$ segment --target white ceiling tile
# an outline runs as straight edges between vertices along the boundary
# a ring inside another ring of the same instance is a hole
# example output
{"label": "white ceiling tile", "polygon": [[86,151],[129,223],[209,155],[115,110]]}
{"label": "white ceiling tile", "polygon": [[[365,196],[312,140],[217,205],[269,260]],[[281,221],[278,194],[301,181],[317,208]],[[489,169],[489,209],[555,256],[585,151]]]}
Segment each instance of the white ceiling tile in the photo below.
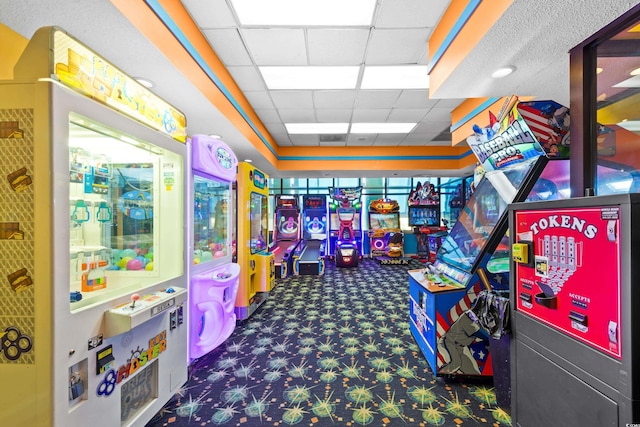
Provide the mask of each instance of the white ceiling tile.
{"label": "white ceiling tile", "polygon": [[403,90],[394,107],[401,108],[416,108],[429,109],[437,105],[437,100],[430,100],[428,96],[428,90]]}
{"label": "white ceiling tile", "polygon": [[451,125],[451,121],[437,122],[433,122],[430,121],[426,122],[418,123],[416,127],[412,131],[413,134],[430,134],[434,136],[434,137],[444,131],[449,129]]}
{"label": "white ceiling tile", "polygon": [[335,122],[338,123],[343,123],[351,121],[352,109],[316,109],[316,118],[318,122],[331,123]]}
{"label": "white ceiling tile", "polygon": [[266,87],[259,72],[255,67],[249,66],[235,66],[233,67],[227,67],[227,69],[230,73],[235,81],[243,92],[248,91],[262,91],[266,90]]}
{"label": "white ceiling tile", "polygon": [[292,65],[308,65],[304,35],[303,29],[271,29],[243,29],[242,34],[247,44],[247,48],[253,56],[256,65],[261,66]]}
{"label": "white ceiling tile", "polygon": [[236,26],[236,22],[234,17],[229,9],[225,0],[209,0],[205,1],[201,0],[182,0],[183,5],[186,7],[189,13],[199,27],[206,29],[208,28],[231,27]]}
{"label": "white ceiling tile", "polygon": [[277,145],[280,146],[293,146],[293,144],[291,140],[289,139],[288,134],[286,137],[278,136],[277,137],[272,135],[272,136],[275,140]]}
{"label": "white ceiling tile", "polygon": [[458,107],[465,99],[434,99],[434,101],[437,101],[436,107],[441,108],[449,108],[453,110],[454,109]]}
{"label": "white ceiling tile", "polygon": [[323,146],[346,146],[346,142],[344,141],[323,141],[318,145]]}
{"label": "white ceiling tile", "polygon": [[367,51],[367,55],[365,63],[368,65],[383,65],[416,64],[422,58],[424,53],[427,48],[428,38],[428,31],[425,29],[413,29],[401,30],[377,29],[373,31]]}
{"label": "white ceiling tile", "polygon": [[375,24],[377,28],[391,27],[396,28],[429,27],[435,27],[440,18],[448,6],[451,0],[384,0],[381,5]]}
{"label": "white ceiling tile", "polygon": [[245,91],[244,94],[247,99],[251,105],[255,109],[268,109],[275,108],[268,91]]}
{"label": "white ceiling tile", "polygon": [[388,121],[393,122],[419,122],[425,115],[426,110],[422,109],[396,109],[392,109],[388,119]]}
{"label": "white ceiling tile", "polygon": [[378,134],[378,135],[375,141],[375,145],[386,145],[395,146],[399,145],[402,140],[406,137],[406,134]]}
{"label": "white ceiling tile", "polygon": [[434,107],[428,111],[427,115],[425,116],[423,120],[434,121],[442,121],[446,122],[451,123],[451,108],[442,108]]}
{"label": "white ceiling tile", "polygon": [[377,134],[349,134],[347,137],[347,146],[372,146],[376,138]]}
{"label": "white ceiling tile", "polygon": [[312,91],[272,91],[271,95],[273,102],[278,109],[314,109]]}
{"label": "white ceiling tile", "polygon": [[288,135],[288,133],[283,123],[265,123],[265,126],[271,135]]}
{"label": "white ceiling tile", "polygon": [[288,136],[294,146],[319,146],[319,139],[318,135],[302,134],[296,134]]}
{"label": "white ceiling tile", "polygon": [[372,109],[381,108],[393,108],[402,90],[361,90],[357,93],[355,105],[356,108],[368,108]]}
{"label": "white ceiling tile", "polygon": [[256,114],[259,116],[260,120],[264,123],[280,123],[282,122],[278,113],[277,109],[255,109]]}
{"label": "white ceiling tile", "polygon": [[363,63],[369,35],[369,30],[359,29],[307,29],[309,65],[359,65]]}
{"label": "white ceiling tile", "polygon": [[353,109],[353,115],[352,120],[355,122],[370,123],[385,122],[389,116],[391,109]]}
{"label": "white ceiling tile", "polygon": [[252,61],[236,29],[211,29],[202,31],[218,56],[226,66],[252,65]]}
{"label": "white ceiling tile", "polygon": [[279,109],[280,117],[284,123],[314,123],[317,121],[315,115],[315,111],[311,109],[301,109],[298,108],[294,109]]}
{"label": "white ceiling tile", "polygon": [[352,108],[354,104],[356,94],[356,90],[317,90],[313,92],[313,99],[315,108],[321,109],[334,108]]}

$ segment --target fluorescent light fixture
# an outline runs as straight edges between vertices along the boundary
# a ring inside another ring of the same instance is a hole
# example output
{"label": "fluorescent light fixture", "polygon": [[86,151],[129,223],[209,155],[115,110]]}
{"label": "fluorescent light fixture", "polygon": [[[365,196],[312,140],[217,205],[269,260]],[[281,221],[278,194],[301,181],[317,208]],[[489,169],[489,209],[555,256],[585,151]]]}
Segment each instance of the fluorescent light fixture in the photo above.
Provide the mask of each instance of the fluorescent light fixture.
{"label": "fluorescent light fixture", "polygon": [[408,65],[406,66],[366,66],[364,72],[361,85],[361,89],[429,89],[429,77],[427,71],[427,66],[419,65]]}
{"label": "fluorescent light fixture", "polygon": [[271,0],[230,0],[242,25],[297,26],[371,26],[376,0]]}
{"label": "fluorescent light fixture", "polygon": [[385,133],[409,133],[418,123],[353,123],[351,126],[351,134],[372,133],[376,134]]}
{"label": "fluorescent light fixture", "polygon": [[492,74],[492,78],[496,79],[503,78],[511,74],[516,70],[516,66],[506,66],[495,70]]}
{"label": "fluorescent light fixture", "polygon": [[348,123],[286,123],[285,126],[289,134],[346,134],[348,131]]}
{"label": "fluorescent light fixture", "polygon": [[360,66],[264,66],[259,68],[268,88],[272,90],[283,89],[355,89],[356,87],[359,70]]}
{"label": "fluorescent light fixture", "polygon": [[152,81],[144,78],[140,78],[136,77],[135,80],[143,86],[147,88],[153,88],[155,85],[156,84]]}

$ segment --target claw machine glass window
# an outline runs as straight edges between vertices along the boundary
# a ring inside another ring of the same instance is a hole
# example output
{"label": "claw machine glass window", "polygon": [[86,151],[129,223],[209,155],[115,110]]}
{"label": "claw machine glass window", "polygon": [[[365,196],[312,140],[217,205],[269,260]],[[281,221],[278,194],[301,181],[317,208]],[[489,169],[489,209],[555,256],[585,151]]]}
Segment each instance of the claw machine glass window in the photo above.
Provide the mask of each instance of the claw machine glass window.
{"label": "claw machine glass window", "polygon": [[231,188],[231,183],[209,177],[194,175],[194,242],[194,264],[209,263],[214,266],[217,260],[223,259],[225,263],[229,261],[232,254],[229,217],[228,212]]}
{"label": "claw machine glass window", "polygon": [[251,254],[266,251],[268,245],[266,235],[268,228],[267,222],[268,220],[268,204],[267,197],[263,195],[255,193],[252,193],[250,197],[250,244]]}
{"label": "claw machine glass window", "polygon": [[112,299],[176,277],[182,274],[183,247],[181,230],[183,221],[181,189],[169,190],[175,177],[181,175],[182,163],[180,156],[149,143],[128,136],[76,114],[71,114],[69,128],[69,210],[70,232],[70,304],[73,311]]}

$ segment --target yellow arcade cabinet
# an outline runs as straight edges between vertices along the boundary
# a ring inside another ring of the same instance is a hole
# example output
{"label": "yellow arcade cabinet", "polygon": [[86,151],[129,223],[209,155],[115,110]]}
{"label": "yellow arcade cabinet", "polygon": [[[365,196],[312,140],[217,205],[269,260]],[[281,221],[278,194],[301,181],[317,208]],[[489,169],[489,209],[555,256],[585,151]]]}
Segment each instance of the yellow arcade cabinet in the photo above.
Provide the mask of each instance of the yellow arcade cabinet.
{"label": "yellow arcade cabinet", "polygon": [[0,296],[0,365],[3,426],[144,426],[187,380],[186,275],[186,241],[183,229],[187,211],[184,203],[186,118],[181,113],[61,29],[47,26],[36,31],[15,66],[12,80],[0,81],[0,146],[2,151],[0,197]]}
{"label": "yellow arcade cabinet", "polygon": [[247,162],[239,162],[237,178],[237,230],[236,257],[241,269],[235,312],[238,320],[247,319],[267,298],[275,283],[275,264],[273,254],[268,251],[269,244],[268,213],[268,176],[264,173]]}

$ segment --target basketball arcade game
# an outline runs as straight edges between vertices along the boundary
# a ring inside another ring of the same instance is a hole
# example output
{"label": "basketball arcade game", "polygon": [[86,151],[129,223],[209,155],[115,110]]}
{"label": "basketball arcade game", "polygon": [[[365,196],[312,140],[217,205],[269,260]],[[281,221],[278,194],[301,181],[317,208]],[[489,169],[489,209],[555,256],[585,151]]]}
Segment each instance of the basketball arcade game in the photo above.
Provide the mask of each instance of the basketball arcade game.
{"label": "basketball arcade game", "polygon": [[189,270],[190,283],[189,294],[189,361],[205,355],[216,348],[230,336],[236,325],[236,316],[234,310],[238,288],[240,269],[239,265],[231,262],[233,253],[232,228],[234,215],[232,195],[232,185],[236,178],[237,160],[233,152],[223,141],[204,135],[194,135],[187,144],[191,148],[192,170],[188,198],[188,205],[193,207],[188,223],[188,234],[191,239]]}
{"label": "basketball arcade game", "polygon": [[235,308],[237,319],[245,320],[266,300],[275,283],[275,272],[274,257],[272,253],[268,251],[268,176],[247,162],[238,162],[237,185],[237,245],[236,258],[238,264],[242,267],[239,279],[239,285]]}
{"label": "basketball arcade game", "polygon": [[404,235],[400,228],[400,221],[399,206],[397,201],[388,199],[378,199],[370,202],[368,212],[369,229],[368,234],[370,241],[370,257],[379,261],[381,265],[390,264],[409,264],[409,258],[404,258],[404,247],[403,249]]}
{"label": "basketball arcade game", "polygon": [[488,335],[468,312],[481,289],[508,290],[507,273],[495,267],[504,264],[499,257],[508,257],[508,246],[503,243],[507,225],[507,205],[512,202],[524,201],[536,182],[548,160],[542,147],[520,113],[517,101],[506,108],[486,135],[469,137],[468,142],[485,169],[486,173],[460,214],[458,220],[443,242],[437,253],[435,263],[427,265],[427,269],[410,271],[410,329],[435,375],[493,375]]}
{"label": "basketball arcade game", "polygon": [[298,197],[290,195],[275,195],[275,207],[274,218],[273,241],[269,249],[274,256],[275,274],[277,278],[285,278],[293,273],[293,258],[294,252],[300,241],[300,210],[298,204]]}
{"label": "basketball arcade game", "polygon": [[361,222],[360,211],[361,207],[360,200],[362,187],[352,188],[347,188],[329,187],[329,196],[338,204],[330,203],[331,223],[330,243],[329,248],[333,251],[330,255],[335,257],[336,266],[341,267],[352,267],[357,266],[359,261],[362,257],[362,236],[360,224]]}
{"label": "basketball arcade game", "polygon": [[323,275],[325,266],[324,259],[326,250],[327,236],[327,217],[326,196],[322,195],[303,195],[303,239],[295,250],[294,257],[294,275]]}
{"label": "basketball arcade game", "polygon": [[14,68],[14,80],[0,82],[0,141],[3,153],[2,167],[8,180],[0,191],[4,205],[15,207],[0,215],[0,269],[7,280],[1,288],[0,329],[0,376],[3,380],[3,423],[10,425],[90,425],[98,427],[145,425],[187,379],[186,274],[186,242],[183,226],[188,214],[184,200],[187,156],[185,122],[183,115],[59,28],[50,27],[37,30]]}

